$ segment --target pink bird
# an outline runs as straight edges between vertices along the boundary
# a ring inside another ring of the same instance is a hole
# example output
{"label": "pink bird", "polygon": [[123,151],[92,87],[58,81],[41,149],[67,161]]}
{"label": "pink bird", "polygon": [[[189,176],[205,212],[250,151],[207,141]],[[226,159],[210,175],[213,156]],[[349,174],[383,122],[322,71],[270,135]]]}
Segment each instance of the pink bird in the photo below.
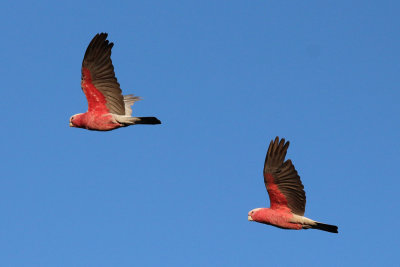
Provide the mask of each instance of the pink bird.
{"label": "pink bird", "polygon": [[275,141],[271,141],[268,150],[265,161],[264,170],[264,182],[269,195],[270,203],[270,208],[259,208],[251,210],[248,214],[248,220],[270,225],[285,229],[293,229],[297,230],[306,229],[316,229],[338,234],[338,227],[334,225],[325,224],[310,219],[303,216],[305,211],[306,198],[305,194],[304,187],[296,170],[290,159],[285,161],[285,157],[289,146],[289,142],[285,142],[285,138],[280,140],[277,136]]}
{"label": "pink bird", "polygon": [[89,130],[106,131],[137,124],[160,124],[161,122],[155,117],[132,117],[132,111],[131,106],[141,98],[131,95],[123,95],[118,82],[115,76],[114,69],[111,58],[111,50],[114,45],[107,40],[107,33],[101,33],[94,36],[85,53],[82,65],[81,87],[88,101],[88,111],[85,113],[76,114],[71,117],[69,123],[70,127],[84,128]]}

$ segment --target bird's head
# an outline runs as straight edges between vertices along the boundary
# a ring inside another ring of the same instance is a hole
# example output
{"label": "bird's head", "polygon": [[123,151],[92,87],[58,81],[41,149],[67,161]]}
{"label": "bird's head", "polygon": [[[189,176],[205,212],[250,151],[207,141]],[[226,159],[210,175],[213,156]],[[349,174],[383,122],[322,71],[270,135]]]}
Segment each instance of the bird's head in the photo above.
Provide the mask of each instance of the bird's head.
{"label": "bird's head", "polygon": [[69,122],[69,126],[72,127],[81,127],[81,123],[82,123],[81,117],[82,113],[78,113],[80,114],[76,114],[70,117]]}
{"label": "bird's head", "polygon": [[265,209],[263,208],[258,208],[251,210],[248,214],[248,220],[251,221],[262,222],[264,217],[266,217],[262,214],[264,214],[263,210]]}

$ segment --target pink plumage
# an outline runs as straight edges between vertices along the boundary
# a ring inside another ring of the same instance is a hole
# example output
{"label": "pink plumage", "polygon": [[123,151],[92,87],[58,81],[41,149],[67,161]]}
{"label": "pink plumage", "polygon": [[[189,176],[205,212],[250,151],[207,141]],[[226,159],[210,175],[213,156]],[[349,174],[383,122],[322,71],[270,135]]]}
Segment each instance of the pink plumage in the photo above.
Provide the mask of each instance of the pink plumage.
{"label": "pink plumage", "polygon": [[270,200],[270,208],[259,208],[251,210],[248,214],[248,220],[270,225],[285,229],[301,230],[302,229],[317,229],[334,233],[338,233],[338,227],[334,225],[324,224],[305,217],[303,216],[305,211],[306,197],[304,187],[294,166],[290,160],[285,160],[287,150],[289,146],[289,142],[285,142],[285,138],[280,140],[277,136],[276,139],[270,143],[266,157],[264,167],[264,181]]}
{"label": "pink plumage", "polygon": [[70,127],[84,128],[90,130],[107,131],[136,124],[160,124],[161,122],[155,117],[132,117],[132,111],[131,106],[137,101],[141,99],[132,95],[122,95],[122,91],[118,82],[115,76],[114,69],[111,59],[111,50],[114,44],[107,41],[107,33],[100,33],[95,36],[90,43],[85,53],[82,65],[82,73],[81,86],[88,102],[88,108],[87,112],[74,115],[70,118]]}

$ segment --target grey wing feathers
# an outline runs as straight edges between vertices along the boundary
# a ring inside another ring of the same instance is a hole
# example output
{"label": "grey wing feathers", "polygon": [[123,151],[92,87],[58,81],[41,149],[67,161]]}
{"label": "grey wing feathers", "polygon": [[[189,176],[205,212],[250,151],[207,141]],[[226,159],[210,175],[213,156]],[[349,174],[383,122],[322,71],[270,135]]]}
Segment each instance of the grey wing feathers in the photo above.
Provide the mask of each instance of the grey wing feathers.
{"label": "grey wing feathers", "polygon": [[[280,139],[276,137],[275,141],[271,141],[267,154],[264,167],[264,173],[270,173],[274,178],[274,182],[278,187],[279,191],[287,198],[288,205],[292,212],[298,215],[304,215],[305,210],[306,198],[304,187],[296,170],[290,159],[284,162],[288,147],[289,147],[289,142],[285,143],[285,139]],[[266,178],[264,180],[268,189]]]}
{"label": "grey wing feathers", "polygon": [[265,161],[264,168],[264,172],[272,173],[277,170],[281,167],[284,161],[290,142],[285,143],[285,139],[281,139],[280,143],[278,137],[276,137],[275,141],[271,141],[268,150]]}
{"label": "grey wing feathers", "polygon": [[[125,115],[125,107],[124,100],[120,86],[115,76],[114,69],[111,58],[111,50],[114,44],[107,41],[107,33],[100,33],[95,36],[90,43],[85,53],[81,68],[89,69],[93,85],[103,94],[106,99],[106,105],[110,112],[119,115]],[[82,80],[86,78],[82,71]]]}

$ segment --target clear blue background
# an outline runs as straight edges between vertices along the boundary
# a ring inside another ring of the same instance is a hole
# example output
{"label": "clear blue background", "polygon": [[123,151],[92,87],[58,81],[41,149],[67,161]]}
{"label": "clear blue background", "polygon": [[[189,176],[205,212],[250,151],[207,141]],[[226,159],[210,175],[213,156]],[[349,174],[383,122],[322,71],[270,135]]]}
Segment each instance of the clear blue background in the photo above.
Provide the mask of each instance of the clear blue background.
{"label": "clear blue background", "polygon": [[[1,97],[0,266],[268,266],[393,266],[397,265],[400,245],[399,172],[399,139],[400,1],[227,1],[214,1],[5,1],[0,5]],[[134,126],[110,132],[94,132],[68,127],[69,116],[87,110],[86,100],[80,88],[80,67],[84,52],[92,37],[99,32],[109,32],[109,40],[115,43],[112,56],[117,77],[124,92],[142,96],[144,100],[134,104],[134,114],[138,116],[157,116],[164,123],[159,126]],[[339,235],[314,230],[288,231],[247,221],[247,212],[253,208],[270,206],[261,175],[268,143],[277,135],[292,141],[287,157],[293,160],[305,186],[307,195],[306,217],[339,226]]]}

